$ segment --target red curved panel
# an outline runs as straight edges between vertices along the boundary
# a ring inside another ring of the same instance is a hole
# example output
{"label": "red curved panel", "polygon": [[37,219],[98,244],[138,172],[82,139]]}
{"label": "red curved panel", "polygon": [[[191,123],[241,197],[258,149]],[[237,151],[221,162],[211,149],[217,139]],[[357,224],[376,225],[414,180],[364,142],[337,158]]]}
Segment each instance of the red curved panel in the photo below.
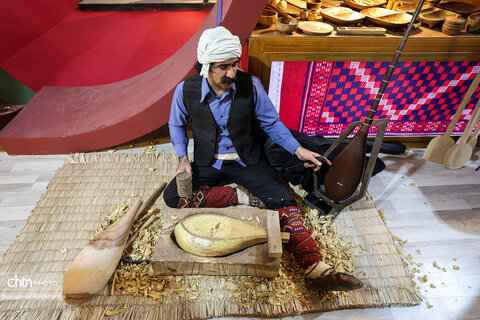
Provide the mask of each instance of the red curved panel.
{"label": "red curved panel", "polygon": [[[183,47],[161,64],[144,73],[129,79],[109,84],[89,87],[43,87],[13,120],[0,131],[0,145],[10,154],[62,154],[76,152],[85,152],[108,147],[129,141],[144,135],[160,127],[168,121],[170,105],[175,86],[187,77],[194,74],[194,65],[196,61],[196,48],[199,37],[204,30],[216,26],[216,5],[201,27]],[[222,25],[241,38],[242,43],[248,38],[268,0],[224,0]]]}

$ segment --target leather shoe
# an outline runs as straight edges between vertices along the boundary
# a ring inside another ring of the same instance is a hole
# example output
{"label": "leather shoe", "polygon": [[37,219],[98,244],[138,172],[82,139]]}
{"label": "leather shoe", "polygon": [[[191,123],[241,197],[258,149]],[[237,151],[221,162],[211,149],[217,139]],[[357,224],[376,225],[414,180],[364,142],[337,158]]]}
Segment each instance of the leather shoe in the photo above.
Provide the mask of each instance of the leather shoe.
{"label": "leather shoe", "polygon": [[332,268],[327,268],[319,277],[308,279],[307,277],[306,282],[307,287],[311,290],[320,291],[348,291],[358,289],[363,287],[363,282],[357,278],[351,275],[345,273],[339,272]]}

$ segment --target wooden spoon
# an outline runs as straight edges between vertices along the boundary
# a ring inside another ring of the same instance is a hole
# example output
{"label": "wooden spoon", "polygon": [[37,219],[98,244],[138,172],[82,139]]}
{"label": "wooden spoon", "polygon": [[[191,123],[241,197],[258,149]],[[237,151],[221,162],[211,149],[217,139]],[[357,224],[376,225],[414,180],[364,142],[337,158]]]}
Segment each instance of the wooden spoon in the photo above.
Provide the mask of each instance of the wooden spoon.
{"label": "wooden spoon", "polygon": [[87,246],[80,251],[69,267],[63,281],[63,293],[65,302],[74,305],[79,305],[86,301],[93,296],[104,287],[111,277],[123,253],[130,229],[137,213],[143,201],[137,200],[127,213],[90,241]]}
{"label": "wooden spoon", "polygon": [[[182,249],[192,254],[199,256],[206,256],[213,257],[224,256],[256,244],[263,243],[268,241],[268,235],[266,230],[262,228],[243,221],[226,216],[214,214],[197,214],[186,218],[178,223],[175,227],[174,232],[176,241]],[[281,233],[282,241],[288,241],[290,235],[287,233]]]}
{"label": "wooden spoon", "polygon": [[467,142],[475,125],[478,121],[480,117],[480,99],[479,99],[464,132],[458,142],[447,150],[447,152],[443,161],[444,166],[449,169],[458,169],[462,167],[470,160],[473,150],[473,148]]}
{"label": "wooden spoon", "polygon": [[471,84],[459,106],[446,131],[443,136],[436,137],[430,141],[424,154],[423,157],[424,160],[432,161],[438,163],[443,163],[444,158],[447,151],[451,147],[456,143],[450,136],[458,121],[462,113],[470,99],[472,95],[476,89],[480,81],[480,71],[474,79]]}

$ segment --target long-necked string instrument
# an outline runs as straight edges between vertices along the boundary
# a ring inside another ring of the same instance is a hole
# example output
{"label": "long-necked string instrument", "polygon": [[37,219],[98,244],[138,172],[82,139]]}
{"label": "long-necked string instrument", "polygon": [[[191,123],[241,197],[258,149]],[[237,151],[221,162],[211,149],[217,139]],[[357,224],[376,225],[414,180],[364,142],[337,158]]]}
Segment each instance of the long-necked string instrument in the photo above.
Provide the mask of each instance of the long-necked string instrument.
{"label": "long-necked string instrument", "polygon": [[336,202],[345,200],[351,196],[355,192],[361,181],[365,170],[366,142],[369,129],[378,106],[406,42],[425,0],[420,0],[416,10],[392,61],[377,93],[374,101],[367,116],[358,131],[354,136],[332,160],[332,165],[325,174],[324,185],[326,195],[332,200]]}

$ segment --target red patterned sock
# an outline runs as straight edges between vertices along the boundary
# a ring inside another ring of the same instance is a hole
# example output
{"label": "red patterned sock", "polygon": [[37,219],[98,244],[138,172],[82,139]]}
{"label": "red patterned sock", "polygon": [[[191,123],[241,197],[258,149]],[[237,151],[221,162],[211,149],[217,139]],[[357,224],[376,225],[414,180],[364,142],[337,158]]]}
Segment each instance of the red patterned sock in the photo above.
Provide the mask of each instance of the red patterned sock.
{"label": "red patterned sock", "polygon": [[293,253],[296,261],[301,267],[305,269],[317,262],[322,260],[320,253],[320,250],[315,241],[311,236],[311,231],[306,225],[301,213],[295,205],[278,209],[280,221],[281,229],[284,232],[289,232],[291,235],[289,242],[287,244],[287,250],[292,253]]}
{"label": "red patterned sock", "polygon": [[219,208],[238,205],[238,201],[236,189],[231,187],[225,186],[202,186],[193,192],[192,197],[179,199],[178,208],[197,207],[195,208],[206,207]]}

